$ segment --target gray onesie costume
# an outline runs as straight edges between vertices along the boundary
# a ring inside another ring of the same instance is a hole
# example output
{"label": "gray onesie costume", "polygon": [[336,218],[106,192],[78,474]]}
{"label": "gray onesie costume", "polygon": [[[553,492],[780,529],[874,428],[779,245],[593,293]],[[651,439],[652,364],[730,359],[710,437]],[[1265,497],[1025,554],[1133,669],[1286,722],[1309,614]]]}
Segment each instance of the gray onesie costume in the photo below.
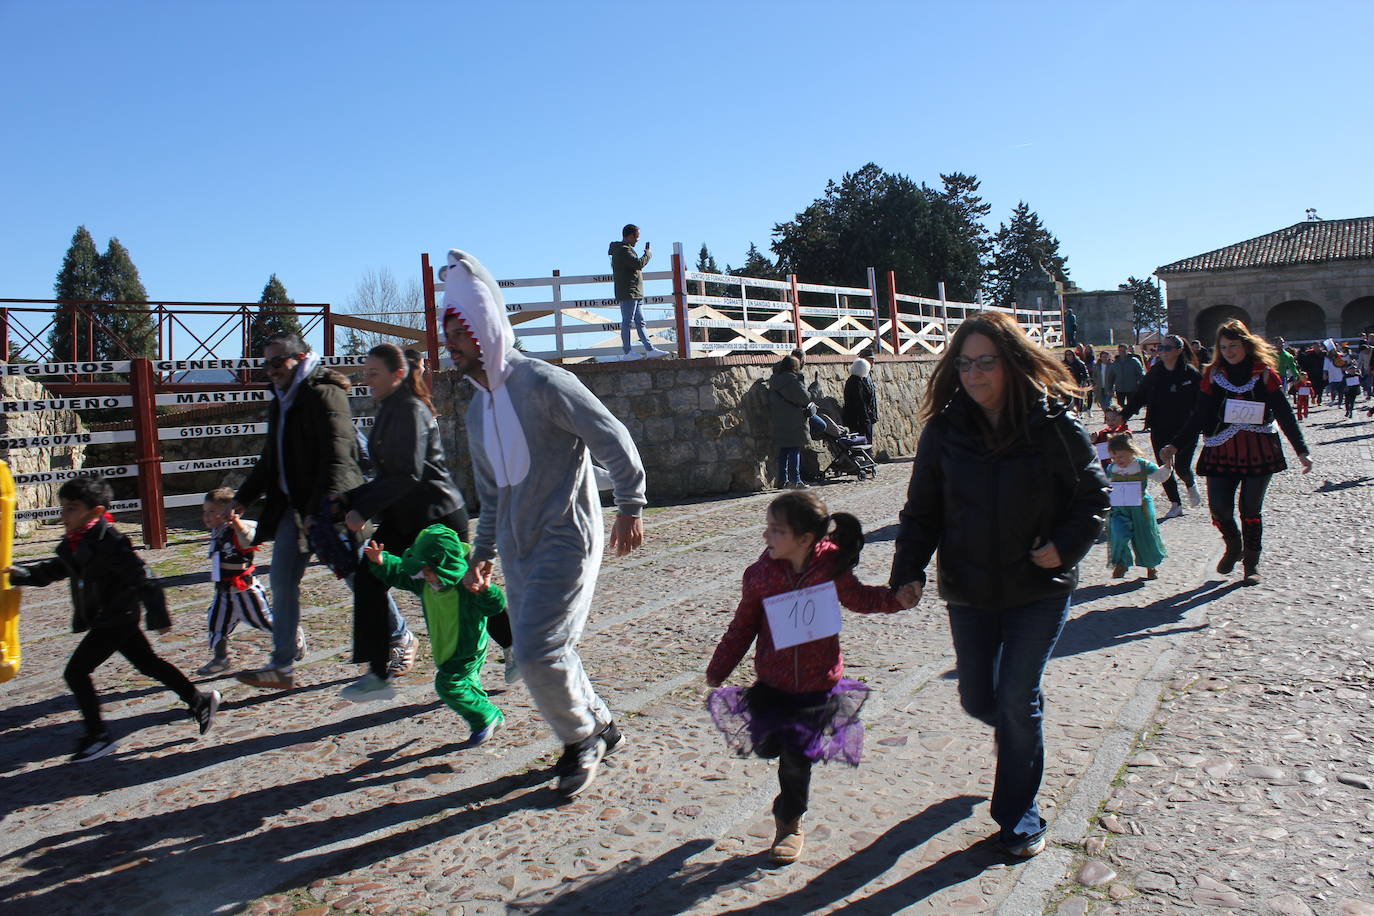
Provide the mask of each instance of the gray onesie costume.
{"label": "gray onesie costume", "polygon": [[638,451],[627,430],[571,372],[518,353],[499,287],[475,257],[453,249],[445,273],[444,319],[461,318],[482,351],[489,389],[479,385],[465,416],[481,508],[472,557],[474,562],[500,557],[505,579],[516,661],[537,708],[565,746],[594,736],[611,721],[611,714],[590,683],[576,648],[590,610],[603,551],[603,519],[591,455],[609,471],[620,515],[639,516],[645,503],[645,475]]}

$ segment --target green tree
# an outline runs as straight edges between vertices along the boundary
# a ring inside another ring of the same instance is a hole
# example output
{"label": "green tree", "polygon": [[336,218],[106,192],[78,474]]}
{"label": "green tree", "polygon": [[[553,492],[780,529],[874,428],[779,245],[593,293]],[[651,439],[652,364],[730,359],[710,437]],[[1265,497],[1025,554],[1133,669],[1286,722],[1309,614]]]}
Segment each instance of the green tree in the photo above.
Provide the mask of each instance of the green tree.
{"label": "green tree", "polygon": [[701,246],[695,268],[698,272],[718,274],[721,272],[719,266],[714,257],[710,252],[704,241]]}
{"label": "green tree", "polygon": [[978,179],[960,172],[942,176],[943,188],[938,190],[869,163],[856,172],[828,182],[823,195],[789,221],[774,226],[772,249],[778,256],[778,273],[792,273],[808,282],[867,287],[867,267],[875,267],[881,275],[892,269],[899,291],[934,296],[939,282],[944,282],[950,299],[972,298],[981,281],[988,234],[980,221],[987,208],[977,195]]}
{"label": "green tree", "polygon": [[99,282],[99,298],[107,302],[128,303],[119,307],[120,311],[109,311],[100,320],[107,330],[97,332],[96,347],[101,358],[124,359],[132,357],[156,357],[158,344],[156,323],[147,303],[148,294],[128,251],[117,238],[111,238],[98,266]]}
{"label": "green tree", "polygon": [[1009,308],[1014,298],[1013,289],[1018,278],[1039,264],[1056,280],[1067,281],[1067,258],[1059,253],[1059,240],[1044,226],[1037,213],[1031,210],[1026,202],[1022,201],[1013,209],[1010,223],[1002,223],[992,240],[993,249],[991,270],[985,280],[985,291],[993,304]]}
{"label": "green tree", "polygon": [[[89,302],[100,298],[100,256],[93,238],[83,224],[75,231],[54,284],[55,299]],[[60,305],[55,309],[54,326],[48,337],[52,358],[58,360],[85,359],[89,352],[90,336],[85,313],[75,307]],[[73,314],[76,318],[73,338]]]}
{"label": "green tree", "polygon": [[259,300],[260,307],[254,314],[250,326],[250,356],[259,356],[267,341],[278,336],[303,333],[293,301],[277,275],[273,273],[264,288]]}
{"label": "green tree", "polygon": [[1143,330],[1159,330],[1162,334],[1167,322],[1167,311],[1164,305],[1158,284],[1151,278],[1141,279],[1131,276],[1125,283],[1119,284],[1118,290],[1131,292],[1133,307],[1133,324],[1138,341]]}

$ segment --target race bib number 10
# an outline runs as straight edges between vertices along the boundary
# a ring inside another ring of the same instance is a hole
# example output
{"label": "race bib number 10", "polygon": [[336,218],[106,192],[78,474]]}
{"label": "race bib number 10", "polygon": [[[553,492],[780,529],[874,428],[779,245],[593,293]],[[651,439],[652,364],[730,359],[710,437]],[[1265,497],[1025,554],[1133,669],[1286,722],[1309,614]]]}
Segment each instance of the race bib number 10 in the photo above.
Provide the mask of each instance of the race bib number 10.
{"label": "race bib number 10", "polygon": [[827,582],[819,585],[766,598],[763,602],[773,639],[774,647],[780,649],[836,635],[841,631],[841,616],[839,599],[833,582]]}

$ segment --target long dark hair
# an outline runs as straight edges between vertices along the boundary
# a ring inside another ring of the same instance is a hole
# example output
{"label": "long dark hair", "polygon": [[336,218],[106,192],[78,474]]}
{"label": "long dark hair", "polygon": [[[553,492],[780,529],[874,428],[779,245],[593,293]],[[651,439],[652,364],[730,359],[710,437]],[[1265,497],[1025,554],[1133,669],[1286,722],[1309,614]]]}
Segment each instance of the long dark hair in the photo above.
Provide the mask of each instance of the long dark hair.
{"label": "long dark hair", "polygon": [[942,411],[962,388],[956,362],[967,339],[974,334],[982,334],[994,343],[1007,376],[1007,401],[1002,416],[1002,428],[993,432],[994,448],[1005,447],[1025,432],[1031,405],[1042,397],[1069,403],[1085,394],[1088,389],[1079,386],[1066,365],[1050,351],[1032,341],[1021,327],[1007,315],[999,312],[984,312],[963,321],[954,334],[939,361],[927,388],[922,406],[923,419],[928,423]]}
{"label": "long dark hair", "polygon": [[792,530],[799,537],[810,533],[818,543],[823,537],[831,540],[840,550],[837,563],[840,570],[847,571],[857,565],[865,541],[860,521],[857,517],[847,513],[830,514],[824,501],[810,491],[791,491],[778,496],[770,503],[767,511]]}
{"label": "long dark hair", "polygon": [[417,360],[408,359],[405,353],[398,346],[388,343],[381,343],[368,350],[367,356],[379,358],[390,372],[395,372],[405,368],[406,374],[402,381],[402,386],[427,406],[432,414],[434,410],[430,391],[424,380]]}
{"label": "long dark hair", "polygon": [[1180,350],[1180,359],[1184,365],[1190,364],[1199,369],[1197,355],[1183,338],[1178,335],[1168,335],[1165,340]]}

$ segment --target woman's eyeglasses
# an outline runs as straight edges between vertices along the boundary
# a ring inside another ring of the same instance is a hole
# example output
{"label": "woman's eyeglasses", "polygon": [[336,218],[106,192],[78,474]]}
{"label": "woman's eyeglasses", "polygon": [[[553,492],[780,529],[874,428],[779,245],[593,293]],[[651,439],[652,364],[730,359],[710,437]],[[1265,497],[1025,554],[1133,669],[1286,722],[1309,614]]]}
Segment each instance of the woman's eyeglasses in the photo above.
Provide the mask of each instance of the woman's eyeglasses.
{"label": "woman's eyeglasses", "polygon": [[986,354],[975,358],[961,356],[954,358],[954,365],[957,371],[962,374],[968,373],[976,366],[980,371],[989,372],[996,368],[1002,357],[996,354]]}

